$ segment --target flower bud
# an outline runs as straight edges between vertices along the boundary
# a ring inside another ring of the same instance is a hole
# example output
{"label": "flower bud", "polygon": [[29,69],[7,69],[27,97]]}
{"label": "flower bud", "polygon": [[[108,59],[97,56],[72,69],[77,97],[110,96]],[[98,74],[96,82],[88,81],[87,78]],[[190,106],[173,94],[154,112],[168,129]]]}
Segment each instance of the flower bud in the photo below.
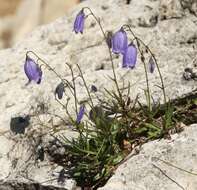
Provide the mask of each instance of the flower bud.
{"label": "flower bud", "polygon": [[61,82],[62,83],[58,84],[55,90],[55,96],[57,93],[58,99],[62,99],[63,95],[64,91],[65,93],[64,84]]}
{"label": "flower bud", "polygon": [[81,105],[79,111],[77,115],[76,123],[79,124],[80,124],[81,121],[83,117],[85,110],[85,106],[83,105]]}
{"label": "flower bud", "polygon": [[91,92],[97,92],[98,90],[96,86],[94,85],[92,85],[91,88]]}
{"label": "flower bud", "polygon": [[152,56],[151,56],[149,60],[149,64],[148,62],[149,66],[149,69],[150,73],[153,73],[155,69],[155,62]]}
{"label": "flower bud", "polygon": [[111,49],[112,47],[112,37],[113,33],[110,31],[108,32],[107,33],[106,38],[106,42],[109,48]]}

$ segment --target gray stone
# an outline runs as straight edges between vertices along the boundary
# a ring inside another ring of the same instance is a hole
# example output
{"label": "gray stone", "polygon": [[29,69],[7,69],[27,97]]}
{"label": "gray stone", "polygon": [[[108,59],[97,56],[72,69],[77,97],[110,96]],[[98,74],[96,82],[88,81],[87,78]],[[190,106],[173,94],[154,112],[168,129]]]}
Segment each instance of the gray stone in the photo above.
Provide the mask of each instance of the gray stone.
{"label": "gray stone", "polygon": [[197,1],[195,0],[180,0],[181,4],[184,9],[188,9],[190,13],[195,14],[193,15],[197,16]]}
{"label": "gray stone", "polygon": [[161,0],[160,3],[159,11],[160,13],[160,19],[162,20],[171,19],[175,19],[183,17],[184,15],[183,9],[181,5],[180,0]]}
{"label": "gray stone", "polygon": [[65,188],[61,187],[48,186],[42,185],[38,183],[33,183],[14,181],[9,181],[5,182],[0,182],[0,189],[3,190],[66,190]]}
{"label": "gray stone", "polygon": [[[189,189],[193,190],[197,189],[197,184],[196,175],[192,175],[166,164],[158,159],[158,158],[171,164],[175,166],[193,173],[197,173],[197,167],[195,163],[197,162],[197,149],[193,148],[197,146],[197,142],[196,138],[197,132],[197,125],[193,125],[185,128],[184,132],[177,134],[173,135],[170,140],[163,139],[158,141],[149,142],[141,147],[139,154],[135,155],[131,153],[128,157],[124,163],[119,166],[115,173],[105,186],[98,189],[101,190],[159,190],[157,189],[166,190],[172,189],[174,190],[185,189]],[[167,177],[161,172],[163,172],[169,177]],[[168,179],[171,178],[172,180]],[[175,182],[171,181],[174,180]]]}

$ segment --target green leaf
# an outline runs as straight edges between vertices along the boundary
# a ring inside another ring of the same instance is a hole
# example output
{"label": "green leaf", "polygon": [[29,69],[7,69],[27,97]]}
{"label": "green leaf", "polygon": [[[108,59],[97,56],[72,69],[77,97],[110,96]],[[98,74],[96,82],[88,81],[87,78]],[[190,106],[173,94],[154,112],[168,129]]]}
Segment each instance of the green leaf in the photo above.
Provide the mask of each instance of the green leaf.
{"label": "green leaf", "polygon": [[114,164],[112,165],[115,165],[122,161],[124,157],[122,156],[124,155],[119,154],[118,156],[114,158],[112,163]]}

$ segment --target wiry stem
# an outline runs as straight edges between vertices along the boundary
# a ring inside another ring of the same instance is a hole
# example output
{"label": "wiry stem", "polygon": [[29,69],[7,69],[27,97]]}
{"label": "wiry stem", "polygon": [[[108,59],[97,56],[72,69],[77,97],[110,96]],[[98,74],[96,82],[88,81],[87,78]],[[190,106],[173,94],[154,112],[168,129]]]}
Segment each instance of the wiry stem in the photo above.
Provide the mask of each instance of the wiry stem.
{"label": "wiry stem", "polygon": [[[138,45],[138,49],[139,49],[141,55],[141,59],[143,63],[145,74],[146,78],[146,82],[148,95],[148,106],[150,112],[152,110],[151,105],[151,94],[149,86],[148,74],[146,66],[144,59],[144,57],[143,53],[140,48],[139,45]],[[137,40],[137,45],[138,43],[138,42]]]}
{"label": "wiry stem", "polygon": [[121,103],[123,106],[123,101],[121,92],[118,84],[117,77],[115,71],[115,70],[112,54],[110,48],[108,45],[107,41],[107,37],[104,30],[102,25],[101,25],[100,21],[95,15],[89,7],[85,7],[82,9],[88,9],[90,12],[89,16],[90,15],[94,16],[93,17],[96,21],[99,26],[100,29],[103,35],[108,48],[109,53],[110,57],[111,64],[114,78],[113,82],[114,80],[116,87],[116,88],[120,98]]}
{"label": "wiry stem", "polygon": [[165,89],[165,87],[162,75],[158,64],[156,59],[154,55],[150,49],[145,43],[144,45],[144,42],[138,38],[138,42],[139,40],[145,47],[149,52],[153,58],[157,68],[159,75],[162,87],[163,94],[164,98],[164,102],[166,105],[167,101]]}
{"label": "wiry stem", "polygon": [[74,121],[71,115],[68,110],[68,107],[69,99],[67,99],[66,105],[62,104],[57,98],[54,99],[63,107],[67,114],[72,124],[73,122],[74,124]]}
{"label": "wiry stem", "polygon": [[81,69],[79,65],[77,64],[76,64],[80,73],[80,76],[82,79],[87,92],[91,103],[91,107],[93,108],[94,106],[92,98],[90,94],[90,92],[87,85],[85,80]]}
{"label": "wiry stem", "polygon": [[155,63],[158,71],[162,87],[161,88],[163,92],[164,102],[165,105],[167,103],[167,99],[166,95],[164,82],[163,79],[159,66],[155,57],[150,48],[139,38],[135,35],[131,29],[132,28],[128,25],[127,25],[122,26],[128,28],[131,33],[134,37],[134,41],[135,40],[139,42],[144,46],[147,51],[148,49],[148,51],[151,55],[154,60]]}
{"label": "wiry stem", "polygon": [[139,42],[141,42],[135,35],[131,29],[129,25],[124,25],[121,27],[127,27],[133,36],[134,38],[134,40],[136,40],[138,48],[139,51],[141,56],[141,60],[143,63],[145,73],[146,81],[147,90],[148,96],[148,106],[150,112],[152,108],[151,107],[151,94],[149,84],[148,74],[145,61],[144,58],[144,56],[142,50],[141,50]]}
{"label": "wiry stem", "polygon": [[27,51],[26,54],[27,57],[29,53],[31,53],[38,58],[38,62],[40,60],[45,66],[46,64],[46,67],[50,70],[48,71],[52,71],[63,83],[64,84],[68,87],[72,94],[73,95],[74,95],[73,91],[73,87],[68,80],[62,78],[61,75],[60,75],[46,62],[35,53],[36,52],[31,51]]}
{"label": "wiry stem", "polygon": [[35,52],[31,51],[27,51],[26,53],[27,57],[29,53],[31,53],[37,57],[38,59],[39,60],[47,66],[49,70],[51,70],[62,82],[64,80],[51,66],[38,56]]}
{"label": "wiry stem", "polygon": [[66,63],[65,63],[69,68],[71,73],[73,86],[73,94],[75,102],[75,108],[76,116],[78,114],[77,103],[78,102],[77,99],[76,87],[74,73],[72,68],[70,64]]}

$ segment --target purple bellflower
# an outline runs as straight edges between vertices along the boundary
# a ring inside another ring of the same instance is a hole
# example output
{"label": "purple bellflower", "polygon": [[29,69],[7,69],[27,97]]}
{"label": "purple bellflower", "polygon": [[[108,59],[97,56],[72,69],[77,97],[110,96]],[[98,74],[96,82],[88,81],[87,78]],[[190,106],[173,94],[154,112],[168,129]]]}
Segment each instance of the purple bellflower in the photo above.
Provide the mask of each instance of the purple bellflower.
{"label": "purple bellflower", "polygon": [[38,84],[40,84],[42,77],[42,71],[38,64],[32,59],[30,57],[26,56],[26,58],[24,66],[24,70],[26,75],[29,80],[29,82],[34,81]]}
{"label": "purple bellflower", "polygon": [[58,84],[55,90],[55,96],[57,94],[58,99],[62,99],[63,95],[64,91],[65,93],[64,84],[61,82],[62,83]]}
{"label": "purple bellflower", "polygon": [[86,106],[82,105],[81,104],[80,109],[77,115],[76,123],[79,124],[80,124],[81,121],[83,117],[85,111],[85,107]]}
{"label": "purple bellflower", "polygon": [[149,64],[148,62],[149,66],[149,69],[150,73],[153,73],[155,69],[155,62],[152,56],[151,56],[149,60]]}
{"label": "purple bellflower", "polygon": [[122,68],[129,68],[133,69],[135,67],[137,59],[137,48],[134,46],[136,45],[130,44],[125,51],[125,54],[124,52],[123,57]]}
{"label": "purple bellflower", "polygon": [[120,30],[115,33],[112,37],[112,43],[111,41],[112,48],[112,52],[114,53],[118,53],[116,54],[120,53],[124,54],[124,53],[127,48],[128,44],[128,40],[127,35],[123,28],[120,29]]}
{"label": "purple bellflower", "polygon": [[78,32],[83,33],[84,26],[85,16],[83,9],[77,14],[77,15],[74,22],[74,29],[75,33],[80,33]]}

